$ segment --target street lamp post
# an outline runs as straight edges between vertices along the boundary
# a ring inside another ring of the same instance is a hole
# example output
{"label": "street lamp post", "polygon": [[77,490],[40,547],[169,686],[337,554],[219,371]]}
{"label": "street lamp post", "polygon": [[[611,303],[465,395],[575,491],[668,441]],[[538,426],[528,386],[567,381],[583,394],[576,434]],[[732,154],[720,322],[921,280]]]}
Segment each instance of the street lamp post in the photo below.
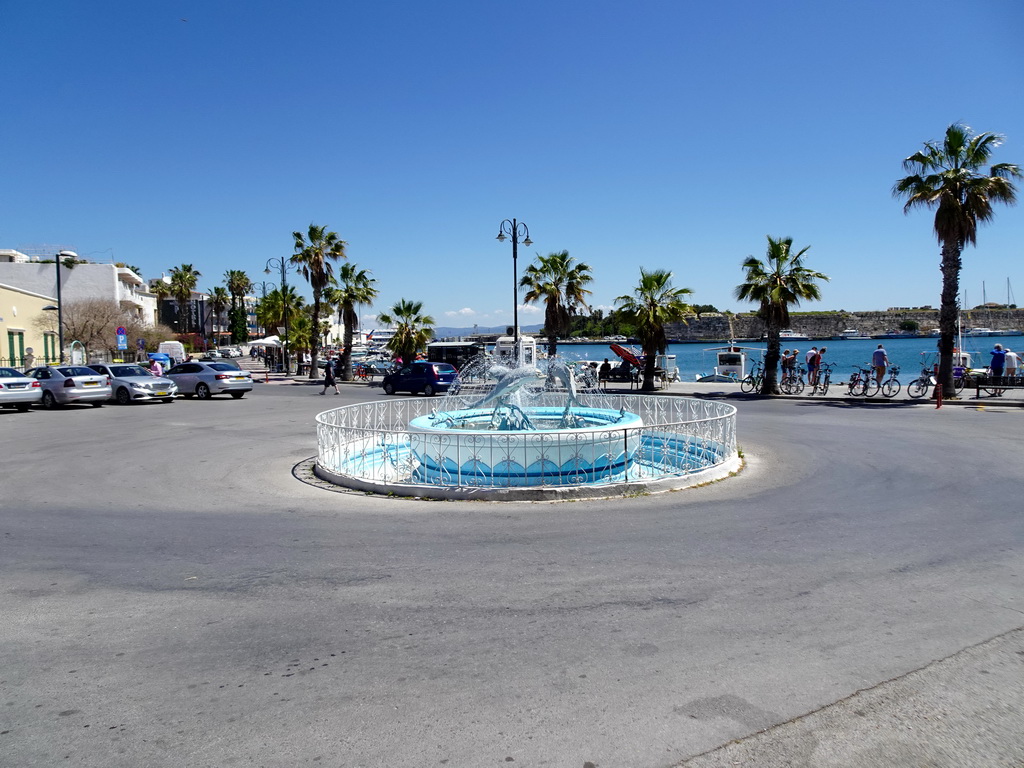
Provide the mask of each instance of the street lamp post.
{"label": "street lamp post", "polygon": [[287,270],[289,262],[286,258],[270,258],[267,262],[265,270],[265,274],[271,274],[272,269],[280,269],[281,281],[282,307],[284,318],[284,370],[285,376],[289,374],[290,365],[289,352],[289,312],[286,304],[287,284]]}
{"label": "street lamp post", "polygon": [[520,340],[520,333],[518,319],[518,295],[519,291],[517,267],[518,244],[521,236],[526,247],[533,244],[529,237],[529,231],[527,225],[514,219],[502,221],[499,227],[499,233],[496,239],[500,242],[504,242],[510,236],[512,241],[513,269],[513,282],[514,296],[513,309],[514,353],[517,361],[521,363]]}
{"label": "street lamp post", "polygon": [[78,256],[74,251],[62,250],[55,256],[56,276],[56,292],[58,316],[58,330],[59,360],[60,364],[64,364],[65,360],[64,345],[63,318],[62,285],[60,268],[62,259],[68,259],[77,260]]}

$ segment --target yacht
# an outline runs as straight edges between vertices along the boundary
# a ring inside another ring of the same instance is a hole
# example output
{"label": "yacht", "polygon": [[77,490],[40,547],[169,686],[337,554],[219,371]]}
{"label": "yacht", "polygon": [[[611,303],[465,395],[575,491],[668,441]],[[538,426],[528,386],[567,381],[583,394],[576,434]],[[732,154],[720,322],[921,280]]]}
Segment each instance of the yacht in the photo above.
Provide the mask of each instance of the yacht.
{"label": "yacht", "polygon": [[863,333],[856,329],[845,329],[840,335],[832,337],[832,340],[870,340],[871,336]]}
{"label": "yacht", "polygon": [[779,337],[780,342],[801,341],[809,341],[810,337],[804,334],[802,334],[788,329],[780,331]]}

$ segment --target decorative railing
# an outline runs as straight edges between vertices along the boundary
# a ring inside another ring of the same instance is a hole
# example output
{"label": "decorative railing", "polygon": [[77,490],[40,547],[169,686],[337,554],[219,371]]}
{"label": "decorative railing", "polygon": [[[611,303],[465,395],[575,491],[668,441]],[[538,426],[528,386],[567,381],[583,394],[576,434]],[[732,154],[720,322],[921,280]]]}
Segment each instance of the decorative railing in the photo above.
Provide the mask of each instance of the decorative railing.
{"label": "decorative railing", "polygon": [[[317,416],[318,465],[334,477],[359,481],[354,487],[376,486],[385,491],[388,485],[451,487],[482,489],[518,487],[535,488],[616,484],[685,476],[732,460],[737,454],[736,407],[719,401],[651,395],[611,395],[589,394],[580,396],[580,408],[638,414],[643,426],[600,425],[596,428],[530,431],[461,431],[457,429],[424,432],[409,428],[411,421],[428,415],[468,409],[475,397],[383,399],[329,410]],[[531,403],[531,408],[565,408],[565,394],[545,393]]]}

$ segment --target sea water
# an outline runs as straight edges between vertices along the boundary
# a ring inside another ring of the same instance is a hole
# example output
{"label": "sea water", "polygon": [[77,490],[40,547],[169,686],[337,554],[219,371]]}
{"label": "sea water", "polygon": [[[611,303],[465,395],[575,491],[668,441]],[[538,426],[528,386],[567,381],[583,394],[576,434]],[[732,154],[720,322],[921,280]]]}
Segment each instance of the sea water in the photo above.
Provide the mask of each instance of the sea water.
{"label": "sea water", "polygon": [[[780,350],[796,348],[800,350],[800,364],[804,366],[804,355],[812,346],[828,348],[822,361],[835,363],[834,378],[847,378],[856,367],[868,367],[872,352],[881,344],[885,348],[891,365],[901,366],[900,379],[907,382],[920,373],[924,352],[930,364],[936,360],[938,337],[917,337],[908,339],[820,340],[789,342],[781,345]],[[698,375],[712,373],[717,361],[716,352],[724,343],[704,342],[669,344],[668,354],[676,356],[676,364],[683,381],[694,381]],[[989,353],[997,343],[1024,356],[1024,337],[964,337],[964,350],[971,353],[973,367],[985,367],[991,362]],[[614,366],[621,362],[607,344],[558,344],[558,355],[566,360],[588,360],[603,361],[606,357]],[[766,346],[763,342],[737,342],[746,352],[748,370],[760,359]],[[622,345],[638,350],[639,345]]]}

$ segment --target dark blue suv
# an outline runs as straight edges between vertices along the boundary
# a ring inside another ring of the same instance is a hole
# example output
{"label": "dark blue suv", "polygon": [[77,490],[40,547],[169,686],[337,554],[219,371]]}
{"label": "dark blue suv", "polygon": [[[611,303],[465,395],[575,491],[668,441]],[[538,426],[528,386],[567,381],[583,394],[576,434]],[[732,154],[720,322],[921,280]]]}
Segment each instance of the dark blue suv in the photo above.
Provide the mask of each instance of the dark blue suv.
{"label": "dark blue suv", "polygon": [[425,361],[415,361],[398,368],[385,375],[382,382],[383,389],[389,396],[398,391],[407,391],[413,394],[420,392],[427,396],[447,392],[457,378],[457,371],[451,364]]}

